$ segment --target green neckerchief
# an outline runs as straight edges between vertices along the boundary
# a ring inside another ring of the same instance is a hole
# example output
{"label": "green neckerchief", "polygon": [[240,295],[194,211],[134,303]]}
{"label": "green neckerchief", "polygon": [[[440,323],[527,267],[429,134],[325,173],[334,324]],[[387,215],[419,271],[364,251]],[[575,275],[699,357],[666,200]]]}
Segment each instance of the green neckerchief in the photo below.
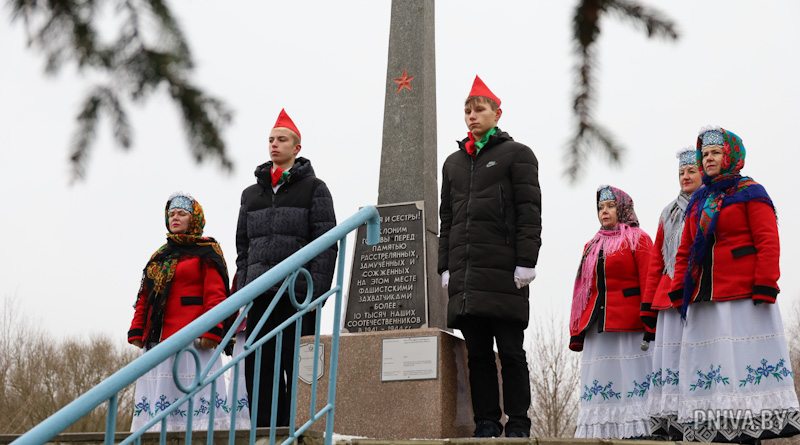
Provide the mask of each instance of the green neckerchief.
{"label": "green neckerchief", "polygon": [[497,127],[494,127],[490,130],[484,135],[480,141],[476,141],[475,143],[476,151],[476,155],[488,142],[489,138],[497,132]]}

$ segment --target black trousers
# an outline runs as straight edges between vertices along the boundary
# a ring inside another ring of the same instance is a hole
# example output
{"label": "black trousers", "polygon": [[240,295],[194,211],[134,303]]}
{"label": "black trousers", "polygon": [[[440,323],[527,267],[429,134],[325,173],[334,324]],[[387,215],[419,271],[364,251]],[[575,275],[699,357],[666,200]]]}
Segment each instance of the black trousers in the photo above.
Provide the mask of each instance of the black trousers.
{"label": "black trousers", "polygon": [[524,325],[520,322],[480,317],[469,317],[463,321],[461,329],[465,339],[468,356],[469,377],[475,423],[488,421],[496,424],[502,431],[498,375],[493,344],[496,339],[501,366],[503,393],[503,410],[508,417],[505,428],[506,432],[515,431],[529,432],[532,425],[527,413],[531,403],[529,372],[523,345],[524,333]]}
{"label": "black trousers", "polygon": [[[276,346],[277,342],[274,337],[263,345],[262,350],[259,376],[255,376],[256,353],[245,357],[245,375],[249,404],[251,411],[257,403],[258,409],[256,423],[257,427],[269,427],[272,409],[274,370]],[[283,332],[278,384],[276,426],[288,426],[290,415],[294,352],[295,344],[294,338],[296,325],[290,325]],[[289,300],[288,295],[283,295],[281,300],[260,331],[257,338],[261,338],[297,312]],[[257,298],[248,314],[246,330],[248,339],[251,335],[258,322],[275,296],[271,292]],[[312,312],[303,317],[303,322],[301,335],[310,335],[314,333],[315,313]],[[258,400],[253,400],[253,395],[254,382],[257,377],[259,381],[259,389]]]}

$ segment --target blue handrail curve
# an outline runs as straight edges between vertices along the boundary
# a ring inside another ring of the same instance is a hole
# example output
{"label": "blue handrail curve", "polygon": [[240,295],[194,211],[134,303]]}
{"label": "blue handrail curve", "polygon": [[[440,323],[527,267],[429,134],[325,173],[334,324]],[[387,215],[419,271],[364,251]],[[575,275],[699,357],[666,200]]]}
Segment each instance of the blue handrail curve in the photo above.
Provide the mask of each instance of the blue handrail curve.
{"label": "blue handrail curve", "polygon": [[[331,295],[335,295],[335,304],[330,356],[328,403],[315,413],[317,380],[313,378],[310,419],[298,428],[295,424],[296,397],[298,373],[299,341],[295,341],[294,362],[294,375],[291,383],[292,411],[290,422],[290,436],[284,443],[292,442],[315,422],[326,416],[326,443],[330,444],[333,436],[340,325],[341,319],[344,261],[347,235],[366,223],[367,244],[378,244],[380,232],[380,218],[375,206],[365,206],[356,213],[247,285],[186,326],[95,386],[14,441],[13,445],[44,444],[105,401],[109,402],[105,441],[106,445],[114,443],[118,396],[119,392],[171,356],[188,353],[193,357],[199,371],[199,363],[195,350],[190,346],[194,340],[239,310],[243,309],[214,352],[213,358],[192,384],[182,389],[190,391],[120,443],[125,444],[140,441],[140,435],[157,423],[161,424],[161,444],[166,442],[166,418],[171,411],[187,403],[192,407],[194,393],[210,384],[213,398],[220,389],[216,387],[216,379],[232,368],[237,371],[243,358],[252,353],[256,354],[256,375],[259,371],[261,347],[272,338],[276,338],[276,359],[280,360],[281,339],[286,328],[295,324],[295,339],[299,340],[302,316],[323,304]],[[211,365],[219,356],[252,305],[253,300],[283,280],[282,286],[245,344],[244,351],[209,376]],[[312,281],[307,279],[308,287],[304,301],[297,301],[294,289],[294,282],[299,274],[309,275],[302,266],[337,242],[339,246],[337,262],[336,280],[331,289],[312,301]],[[255,340],[267,318],[288,289],[290,301],[298,310],[294,315],[263,336]],[[215,403],[211,403],[208,442],[213,444],[213,436]],[[276,409],[273,405],[270,433],[270,444],[275,444]],[[320,311],[316,311],[315,354],[319,351]],[[252,404],[251,423],[255,425],[258,404]],[[187,443],[191,442],[191,416],[188,416]],[[255,443],[255,426],[250,431],[250,443]],[[234,388],[240,388],[237,372],[234,376]],[[231,429],[235,429],[235,415],[231,413]],[[318,375],[316,356],[314,362],[314,376]],[[258,392],[258,379],[255,379],[254,395]],[[273,391],[273,404],[277,399],[277,391]],[[234,435],[230,433],[230,443],[234,444]],[[274,385],[279,376],[276,371]]]}

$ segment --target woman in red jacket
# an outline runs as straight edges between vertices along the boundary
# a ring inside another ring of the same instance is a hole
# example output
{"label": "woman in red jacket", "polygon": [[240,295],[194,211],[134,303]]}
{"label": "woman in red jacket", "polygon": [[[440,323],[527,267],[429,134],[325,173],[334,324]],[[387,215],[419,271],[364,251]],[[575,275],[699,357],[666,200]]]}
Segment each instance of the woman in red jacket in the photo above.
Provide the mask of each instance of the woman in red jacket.
{"label": "woman in red jacket", "polygon": [[[199,203],[188,194],[177,194],[170,197],[165,207],[165,222],[169,231],[166,242],[152,256],[145,267],[132,321],[128,335],[128,342],[147,351],[188,324],[226,298],[229,293],[227,269],[220,246],[213,238],[201,237],[205,222],[203,210]],[[132,431],[141,427],[184,395],[176,386],[173,379],[174,357],[170,357],[136,381]],[[167,417],[167,430],[186,430],[187,417],[192,416],[192,429],[207,429],[212,390],[209,385],[195,397],[192,412],[188,411],[188,404],[181,406]],[[206,366],[223,335],[223,327],[221,323],[195,341],[202,369]],[[215,429],[228,428],[230,407],[225,394],[225,383],[220,379],[216,401]],[[182,354],[177,368],[183,385],[190,385],[195,377],[194,361],[186,354]],[[160,424],[156,423],[150,430],[160,430]],[[222,363],[218,360],[212,374]]]}
{"label": "woman in red jacket", "polygon": [[668,295],[675,271],[675,260],[683,229],[685,211],[692,193],[702,185],[702,178],[697,161],[694,147],[690,147],[678,152],[678,175],[680,190],[678,197],[665,207],[660,216],[657,234],[651,255],[641,313],[646,330],[650,332],[657,331],[653,348],[653,372],[647,401],[649,414],[653,418],[652,433],[659,436],[669,436],[671,440],[682,440],[684,426],[677,422],[679,391],[678,383],[682,329],[682,324],[678,311],[673,310]]}
{"label": "woman in red jacket", "polygon": [[787,344],[778,307],[774,305],[779,289],[779,242],[775,208],[764,187],[739,173],[745,162],[745,149],[741,139],[732,132],[718,127],[702,129],[697,139],[696,153],[705,186],[694,193],[687,207],[685,224],[676,260],[675,276],[669,298],[685,319],[681,344],[678,421],[693,423],[685,432],[685,440],[722,441],[755,443],[760,439],[797,434],[800,417]]}
{"label": "woman in red jacket", "polygon": [[646,396],[650,383],[652,363],[651,355],[640,348],[644,327],[640,317],[641,291],[644,287],[652,244],[650,237],[640,229],[631,198],[623,190],[603,185],[597,192],[597,210],[601,228],[585,247],[575,283],[570,323],[570,349],[581,352],[581,396],[576,437],[587,438],[629,438],[649,435],[649,418],[645,409]]}

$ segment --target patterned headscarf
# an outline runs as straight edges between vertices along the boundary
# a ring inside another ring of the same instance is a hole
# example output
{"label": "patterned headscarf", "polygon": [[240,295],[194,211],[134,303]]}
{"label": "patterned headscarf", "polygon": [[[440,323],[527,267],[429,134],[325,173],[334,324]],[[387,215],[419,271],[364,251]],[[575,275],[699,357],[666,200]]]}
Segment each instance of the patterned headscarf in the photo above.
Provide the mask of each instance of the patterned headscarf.
{"label": "patterned headscarf", "polygon": [[[697,233],[690,250],[689,261],[684,280],[684,292],[681,314],[684,319],[705,258],[711,245],[711,239],[714,235],[719,214],[723,208],[729,205],[753,200],[767,203],[774,209],[774,204],[764,188],[751,178],[739,174],[745,163],[746,151],[741,138],[732,132],[719,127],[704,127],[699,133],[696,144],[696,157],[702,173],[705,186],[697,190],[692,196],[688,204],[686,214],[687,219],[693,212],[698,216]],[[723,157],[720,173],[711,177],[702,168],[702,148],[711,145],[722,145]]]}
{"label": "patterned headscarf", "polygon": [[212,263],[223,278],[227,293],[228,287],[228,279],[227,268],[221,248],[214,238],[202,236],[205,223],[204,213],[201,205],[187,193],[173,194],[167,201],[164,212],[165,224],[169,227],[168,211],[173,208],[184,208],[187,203],[191,203],[191,216],[189,227],[185,233],[167,233],[167,242],[154,252],[144,269],[139,295],[145,294],[153,309],[151,315],[150,332],[145,334],[145,342],[158,340],[163,322],[164,306],[178,262],[182,257],[193,256],[204,258]]}
{"label": "patterned headscarf", "polygon": [[607,185],[603,185],[598,188],[596,195],[596,200],[597,204],[604,200],[614,200],[616,203],[618,223],[633,227],[639,226],[638,218],[634,210],[633,200],[627,193],[620,189]]}
{"label": "patterned headscarf", "polygon": [[577,330],[581,315],[588,304],[592,283],[594,279],[598,260],[602,251],[603,257],[608,257],[626,245],[632,250],[636,250],[643,232],[639,227],[639,222],[634,210],[633,202],[630,196],[620,189],[610,186],[600,186],[596,194],[596,201],[599,206],[600,201],[614,200],[616,204],[618,223],[616,227],[612,229],[601,228],[586,246],[579,267],[574,286],[573,298],[570,322],[570,327],[573,331]]}
{"label": "patterned headscarf", "polygon": [[[674,274],[676,255],[680,243],[684,222],[684,215],[690,198],[690,194],[681,191],[676,199],[669,204],[663,211],[660,218],[664,236],[661,252],[664,263],[664,273],[673,278]],[[684,166],[697,166],[696,153],[695,147],[687,147],[677,153],[679,173]]]}
{"label": "patterned headscarf", "polygon": [[[202,207],[191,195],[184,193],[177,193],[170,196],[166,204],[164,216],[165,220],[165,225],[168,231],[167,237],[179,244],[183,244],[192,243],[198,241],[202,236],[205,224],[204,212]],[[169,211],[176,208],[185,210],[191,214],[189,226],[186,232],[182,234],[174,234],[169,231]]]}
{"label": "patterned headscarf", "polygon": [[[740,137],[732,132],[718,127],[704,127],[698,136],[695,149],[697,163],[703,176],[703,181],[707,184],[714,180],[719,181],[721,177],[736,175],[743,169],[745,162],[746,150]],[[707,175],[703,168],[702,161],[702,148],[710,145],[722,145],[723,156],[720,174],[712,178]]]}
{"label": "patterned headscarf", "polygon": [[176,194],[168,200],[167,212],[174,209],[180,209],[184,210],[189,213],[194,213],[194,207],[193,209],[194,202],[193,198],[185,194]]}

